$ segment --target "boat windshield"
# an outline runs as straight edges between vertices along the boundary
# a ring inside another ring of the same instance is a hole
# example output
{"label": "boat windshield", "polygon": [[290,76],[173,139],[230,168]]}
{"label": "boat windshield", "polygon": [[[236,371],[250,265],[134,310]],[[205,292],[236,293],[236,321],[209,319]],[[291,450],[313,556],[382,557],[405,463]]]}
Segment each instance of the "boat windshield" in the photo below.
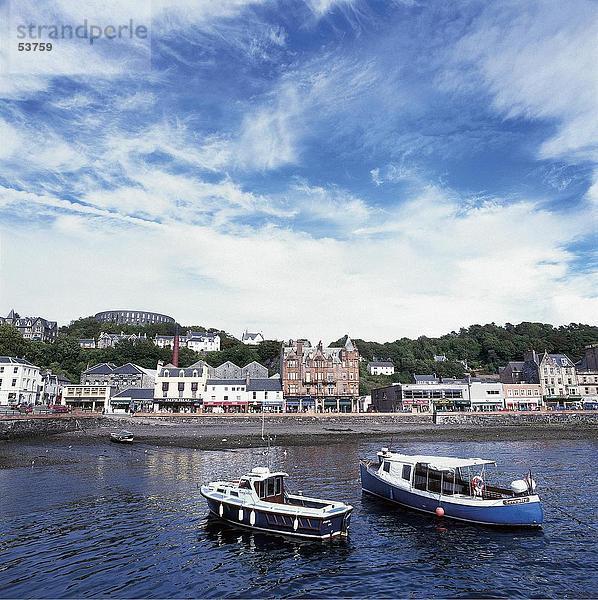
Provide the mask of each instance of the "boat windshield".
{"label": "boat windshield", "polygon": [[255,490],[259,497],[261,499],[268,502],[275,502],[280,503],[284,502],[284,491],[283,476],[275,476],[262,480],[256,481],[254,482]]}

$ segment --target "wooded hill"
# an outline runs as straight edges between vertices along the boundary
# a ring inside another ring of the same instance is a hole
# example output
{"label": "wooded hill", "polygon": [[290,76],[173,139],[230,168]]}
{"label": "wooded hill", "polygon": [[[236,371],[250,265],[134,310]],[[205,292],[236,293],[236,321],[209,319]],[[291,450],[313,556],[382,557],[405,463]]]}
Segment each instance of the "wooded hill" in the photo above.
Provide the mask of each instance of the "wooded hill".
{"label": "wooded hill", "polygon": [[[498,368],[510,360],[521,360],[524,351],[528,349],[565,353],[574,361],[580,360],[586,345],[598,342],[598,326],[577,324],[555,327],[549,324],[524,322],[517,325],[473,325],[436,338],[422,336],[416,339],[402,338],[393,342],[380,343],[357,339],[353,340],[365,360],[361,366],[361,393],[366,394],[374,387],[396,381],[409,382],[413,373],[434,373],[444,376],[463,376],[466,367],[461,361],[466,361],[468,368],[475,373],[496,373]],[[130,361],[147,368],[155,368],[158,360],[170,361],[171,349],[160,349],[152,343],[156,334],[170,335],[174,334],[174,325],[120,326],[98,323],[92,318],[84,318],[61,328],[56,342],[49,344],[24,340],[15,328],[9,325],[0,325],[0,355],[24,357],[39,366],[67,376],[74,383],[79,381],[80,373],[88,366],[102,362],[110,362],[120,365]],[[280,341],[264,341],[260,346],[246,346],[226,332],[200,326],[181,326],[180,331],[183,335],[187,330],[216,332],[220,334],[222,350],[201,355],[185,348],[180,349],[180,364],[185,367],[201,358],[215,367],[228,359],[241,366],[254,360],[266,365],[272,374],[279,371]],[[147,334],[147,340],[139,343],[121,342],[115,348],[86,350],[79,348],[78,338],[97,338],[102,331]],[[375,358],[392,360],[397,370],[396,374],[390,377],[372,377],[367,375],[366,364]],[[446,355],[447,362],[434,362],[434,355]],[[345,343],[343,338],[330,345],[337,346]]]}

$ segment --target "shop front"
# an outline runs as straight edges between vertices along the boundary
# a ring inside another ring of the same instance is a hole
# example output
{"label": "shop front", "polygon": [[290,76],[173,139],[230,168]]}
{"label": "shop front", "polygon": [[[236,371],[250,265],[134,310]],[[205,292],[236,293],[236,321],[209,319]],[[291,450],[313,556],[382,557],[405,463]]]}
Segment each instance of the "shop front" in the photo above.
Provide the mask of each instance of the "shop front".
{"label": "shop front", "polygon": [[249,401],[241,401],[223,400],[221,401],[205,401],[203,405],[204,409],[204,412],[225,414],[223,413],[247,413],[250,409]]}

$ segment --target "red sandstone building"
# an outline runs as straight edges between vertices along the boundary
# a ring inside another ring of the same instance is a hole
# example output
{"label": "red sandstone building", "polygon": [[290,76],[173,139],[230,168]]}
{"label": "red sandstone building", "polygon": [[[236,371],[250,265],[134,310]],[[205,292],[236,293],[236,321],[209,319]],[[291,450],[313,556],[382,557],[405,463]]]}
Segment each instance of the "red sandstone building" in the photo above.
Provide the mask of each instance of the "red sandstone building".
{"label": "red sandstone building", "polygon": [[281,375],[286,412],[313,410],[320,412],[348,412],[356,410],[359,393],[359,353],[348,335],[344,346],[339,348],[323,347],[321,341],[315,348],[306,340],[290,340],[288,344],[283,345],[281,353]]}

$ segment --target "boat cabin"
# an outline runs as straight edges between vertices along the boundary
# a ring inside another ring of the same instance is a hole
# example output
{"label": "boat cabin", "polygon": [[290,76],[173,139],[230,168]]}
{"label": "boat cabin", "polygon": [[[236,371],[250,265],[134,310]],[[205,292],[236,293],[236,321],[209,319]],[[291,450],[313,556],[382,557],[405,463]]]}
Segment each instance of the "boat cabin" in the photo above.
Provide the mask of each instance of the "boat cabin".
{"label": "boat cabin", "polygon": [[284,477],[288,474],[283,472],[270,472],[268,468],[258,467],[252,470],[250,474],[241,478],[239,484],[239,489],[249,489],[254,491],[261,501],[274,503],[285,503]]}
{"label": "boat cabin", "polygon": [[385,473],[392,478],[394,483],[398,485],[402,483],[404,487],[431,493],[453,496],[457,495],[477,497],[481,499],[495,499],[514,496],[514,490],[488,485],[486,466],[497,466],[494,461],[478,458],[464,459],[448,457],[414,456],[393,453],[384,448],[378,455],[378,469],[381,475]]}

